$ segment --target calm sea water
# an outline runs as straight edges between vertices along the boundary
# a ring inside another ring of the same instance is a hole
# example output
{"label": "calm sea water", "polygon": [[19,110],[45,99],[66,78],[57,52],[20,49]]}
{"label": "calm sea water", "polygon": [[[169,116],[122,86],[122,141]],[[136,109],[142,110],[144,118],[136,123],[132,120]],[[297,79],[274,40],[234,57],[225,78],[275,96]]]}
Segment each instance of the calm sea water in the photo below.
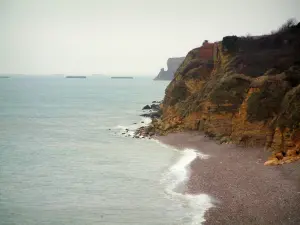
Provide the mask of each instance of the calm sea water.
{"label": "calm sea water", "polygon": [[86,79],[68,79],[56,77],[15,77],[0,80],[0,225],[16,224],[29,225],[54,224],[93,225],[138,224],[142,225],[197,224],[201,222],[203,217],[203,199],[197,200],[197,196],[184,196],[173,192],[174,186],[186,179],[188,163],[197,156],[191,149],[180,152],[151,140],[140,140],[122,136],[121,133],[127,128],[134,130],[139,124],[133,124],[141,121],[140,110],[144,105],[163,98],[165,88],[168,82],[156,82],[148,78],[140,78],[129,80],[90,77]]}

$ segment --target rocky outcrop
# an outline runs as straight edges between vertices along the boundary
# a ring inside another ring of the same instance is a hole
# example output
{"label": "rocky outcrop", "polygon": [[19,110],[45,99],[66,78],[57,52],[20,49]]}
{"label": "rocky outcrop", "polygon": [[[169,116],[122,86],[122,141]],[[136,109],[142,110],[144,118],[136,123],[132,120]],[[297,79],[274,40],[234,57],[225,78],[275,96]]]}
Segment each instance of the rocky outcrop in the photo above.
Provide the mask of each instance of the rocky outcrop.
{"label": "rocky outcrop", "polygon": [[148,105],[145,106],[141,109],[145,111],[145,110],[149,110],[149,111],[140,115],[140,116],[152,118],[151,119],[159,118],[161,115],[161,109],[160,104],[162,103],[155,101],[153,101],[151,105],[152,106]]}
{"label": "rocky outcrop", "polygon": [[161,70],[158,75],[153,79],[155,80],[172,80],[174,78],[174,74],[182,62],[183,62],[184,58],[185,57],[180,57],[178,58],[169,58],[167,62],[167,69],[166,71],[163,67]]}
{"label": "rocky outcrop", "polygon": [[168,86],[165,92],[165,96],[161,107],[162,115],[159,119],[155,119],[147,131],[160,135],[185,130],[200,130],[221,142],[231,142],[239,145],[252,147],[256,146],[264,148],[273,153],[265,165],[276,165],[294,161],[300,158],[300,42],[300,23],[296,25],[287,27],[279,32],[254,38],[230,36],[224,37],[222,41],[214,43],[204,42],[202,46],[189,52],[175,74],[174,78]]}

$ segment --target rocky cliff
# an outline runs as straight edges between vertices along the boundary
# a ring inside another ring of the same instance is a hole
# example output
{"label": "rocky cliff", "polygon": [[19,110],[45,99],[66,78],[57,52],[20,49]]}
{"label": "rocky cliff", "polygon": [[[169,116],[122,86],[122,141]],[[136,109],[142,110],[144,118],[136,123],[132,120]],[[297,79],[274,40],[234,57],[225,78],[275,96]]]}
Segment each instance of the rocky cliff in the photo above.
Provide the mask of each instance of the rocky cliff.
{"label": "rocky cliff", "polygon": [[172,80],[174,78],[174,74],[177,70],[181,63],[183,62],[184,58],[185,57],[181,57],[177,58],[169,58],[167,61],[167,70],[164,70],[164,68],[162,68],[158,75],[153,79],[155,80]]}
{"label": "rocky cliff", "polygon": [[300,159],[300,29],[300,23],[285,28],[275,33],[258,37],[242,37],[230,36],[224,37],[222,41],[214,43],[205,42],[203,46],[190,51],[176,72],[174,78],[167,87],[161,109],[162,115],[160,119],[154,119],[146,131],[161,135],[182,130],[193,130],[202,131],[221,143],[228,142],[251,147],[263,147],[273,153],[265,165],[275,165],[290,162]]}

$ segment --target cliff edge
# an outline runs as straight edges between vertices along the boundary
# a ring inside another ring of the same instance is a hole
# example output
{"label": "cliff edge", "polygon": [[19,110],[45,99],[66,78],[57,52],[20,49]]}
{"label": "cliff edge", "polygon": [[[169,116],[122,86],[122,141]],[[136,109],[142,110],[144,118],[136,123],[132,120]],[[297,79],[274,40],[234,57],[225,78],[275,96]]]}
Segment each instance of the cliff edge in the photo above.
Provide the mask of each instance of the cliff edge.
{"label": "cliff edge", "polygon": [[174,77],[174,75],[181,63],[183,62],[184,58],[185,57],[180,57],[178,58],[169,58],[167,61],[167,69],[166,71],[163,67],[161,70],[158,75],[153,79],[155,80],[172,80]]}
{"label": "cliff edge", "polygon": [[273,34],[253,37],[226,36],[221,42],[211,43],[205,41],[201,47],[191,50],[177,70],[173,79],[166,89],[164,98],[161,108],[162,115],[160,119],[154,119],[146,131],[162,135],[172,132],[187,130],[203,131],[207,135],[222,143],[230,142],[245,146],[258,147],[263,147],[273,153],[264,165],[274,165],[286,163],[300,159],[300,30],[300,23],[296,24],[289,24]]}

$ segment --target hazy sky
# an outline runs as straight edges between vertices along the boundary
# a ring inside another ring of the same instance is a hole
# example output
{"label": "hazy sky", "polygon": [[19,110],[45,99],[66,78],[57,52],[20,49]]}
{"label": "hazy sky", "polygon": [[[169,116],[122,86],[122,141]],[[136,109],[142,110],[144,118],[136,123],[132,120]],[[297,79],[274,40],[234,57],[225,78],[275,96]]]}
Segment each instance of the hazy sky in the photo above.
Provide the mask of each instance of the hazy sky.
{"label": "hazy sky", "polygon": [[155,76],[161,68],[166,66],[166,62],[169,57],[185,56],[189,50],[199,46],[206,39],[212,41],[221,40],[223,36],[234,34],[239,35],[244,35],[248,33],[255,35],[266,33],[277,28],[290,17],[300,20],[300,0],[172,0],[49,0],[0,0],[0,73],[15,73],[38,74],[65,73],[81,74],[98,73],[120,75],[150,75]]}

